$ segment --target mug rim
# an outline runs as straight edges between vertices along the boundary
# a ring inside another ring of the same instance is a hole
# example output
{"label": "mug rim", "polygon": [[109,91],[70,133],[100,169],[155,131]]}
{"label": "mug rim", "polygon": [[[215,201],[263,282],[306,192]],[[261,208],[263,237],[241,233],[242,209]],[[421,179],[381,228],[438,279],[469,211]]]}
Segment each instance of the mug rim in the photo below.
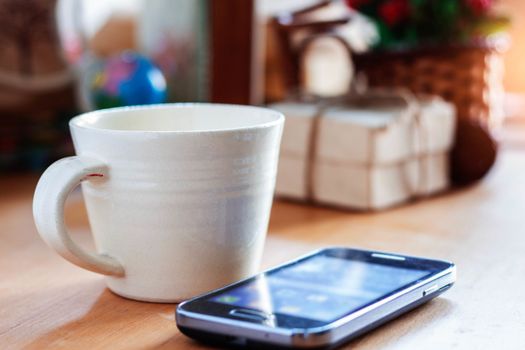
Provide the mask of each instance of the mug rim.
{"label": "mug rim", "polygon": [[[178,103],[165,103],[145,105],[140,105],[116,107],[94,110],[80,114],[70,119],[69,124],[70,128],[78,128],[80,129],[114,133],[126,133],[171,134],[220,133],[269,128],[283,123],[286,117],[280,112],[271,108],[249,105],[215,103],[197,102],[180,102]],[[98,127],[91,125],[80,124],[81,121],[92,116],[103,114],[112,114],[115,112],[121,112],[141,110],[176,109],[190,107],[196,108],[203,107],[211,107],[230,108],[242,110],[258,110],[266,113],[270,113],[276,116],[274,120],[264,122],[256,123],[252,125],[217,129],[174,130],[151,130],[129,129],[115,129]]]}

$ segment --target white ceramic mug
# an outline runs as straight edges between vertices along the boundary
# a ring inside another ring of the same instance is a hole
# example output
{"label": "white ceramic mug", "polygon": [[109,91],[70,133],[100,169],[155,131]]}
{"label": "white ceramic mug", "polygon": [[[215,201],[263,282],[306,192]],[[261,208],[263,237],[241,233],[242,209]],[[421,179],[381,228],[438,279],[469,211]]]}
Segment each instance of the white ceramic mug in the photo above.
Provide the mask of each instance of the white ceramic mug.
{"label": "white ceramic mug", "polygon": [[[251,275],[257,271],[262,253],[271,208],[284,116],[269,109],[247,106],[200,104],[167,104],[162,105],[109,109],[91,112],[72,118],[70,127],[77,155],[57,161],[44,172],[36,188],[33,205],[35,223],[42,238],[64,258],[83,268],[106,275],[108,287],[118,295],[138,300],[158,302],[177,302],[203,292]],[[69,194],[80,182],[98,254],[89,252],[72,242],[64,223],[64,203]]]}

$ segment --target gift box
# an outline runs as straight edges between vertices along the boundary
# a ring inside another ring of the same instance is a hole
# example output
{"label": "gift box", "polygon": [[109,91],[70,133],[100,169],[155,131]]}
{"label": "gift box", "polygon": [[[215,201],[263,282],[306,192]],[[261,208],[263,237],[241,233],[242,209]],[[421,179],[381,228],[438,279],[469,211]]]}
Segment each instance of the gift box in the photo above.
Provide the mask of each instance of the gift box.
{"label": "gift box", "polygon": [[448,186],[448,153],[452,145],[455,121],[455,111],[452,105],[435,96],[414,96],[404,92],[392,92],[377,90],[358,97],[306,103],[300,102],[281,102],[270,106],[286,115],[287,119],[283,134],[279,167],[276,186],[276,196],[362,210],[378,210],[402,203],[412,198],[429,195],[445,190]]}

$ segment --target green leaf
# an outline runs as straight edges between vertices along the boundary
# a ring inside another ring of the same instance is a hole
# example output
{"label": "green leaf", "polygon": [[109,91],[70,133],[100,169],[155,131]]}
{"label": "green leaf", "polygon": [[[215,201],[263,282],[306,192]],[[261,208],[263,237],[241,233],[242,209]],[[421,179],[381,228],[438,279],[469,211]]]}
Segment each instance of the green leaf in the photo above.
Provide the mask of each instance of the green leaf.
{"label": "green leaf", "polygon": [[375,19],[374,22],[375,23],[378,30],[379,37],[379,41],[377,45],[377,46],[382,48],[386,48],[393,45],[394,41],[393,34],[391,30],[383,21]]}

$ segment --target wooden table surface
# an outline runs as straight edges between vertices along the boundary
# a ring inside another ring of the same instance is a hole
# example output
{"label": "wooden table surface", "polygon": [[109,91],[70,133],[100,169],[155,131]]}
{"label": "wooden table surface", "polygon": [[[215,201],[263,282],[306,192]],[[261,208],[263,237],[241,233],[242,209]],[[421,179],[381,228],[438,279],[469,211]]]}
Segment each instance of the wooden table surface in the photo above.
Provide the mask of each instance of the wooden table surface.
{"label": "wooden table surface", "polygon": [[[501,156],[495,169],[484,181],[473,187],[377,214],[352,213],[283,202],[275,202],[265,251],[263,268],[282,262],[314,249],[329,245],[345,245],[446,259],[456,262],[458,267],[458,282],[449,292],[425,305],[350,343],[348,349],[525,349],[525,151],[507,150]],[[31,200],[36,177],[19,177],[0,178],[0,348],[118,349],[122,348],[195,349],[204,347],[181,335],[174,325],[174,305],[136,302],[121,298],[106,290],[102,276],[75,267],[51,251],[37,235],[31,215]],[[73,195],[68,206],[67,220],[77,241],[85,245],[92,245],[81,196],[77,193]]]}

